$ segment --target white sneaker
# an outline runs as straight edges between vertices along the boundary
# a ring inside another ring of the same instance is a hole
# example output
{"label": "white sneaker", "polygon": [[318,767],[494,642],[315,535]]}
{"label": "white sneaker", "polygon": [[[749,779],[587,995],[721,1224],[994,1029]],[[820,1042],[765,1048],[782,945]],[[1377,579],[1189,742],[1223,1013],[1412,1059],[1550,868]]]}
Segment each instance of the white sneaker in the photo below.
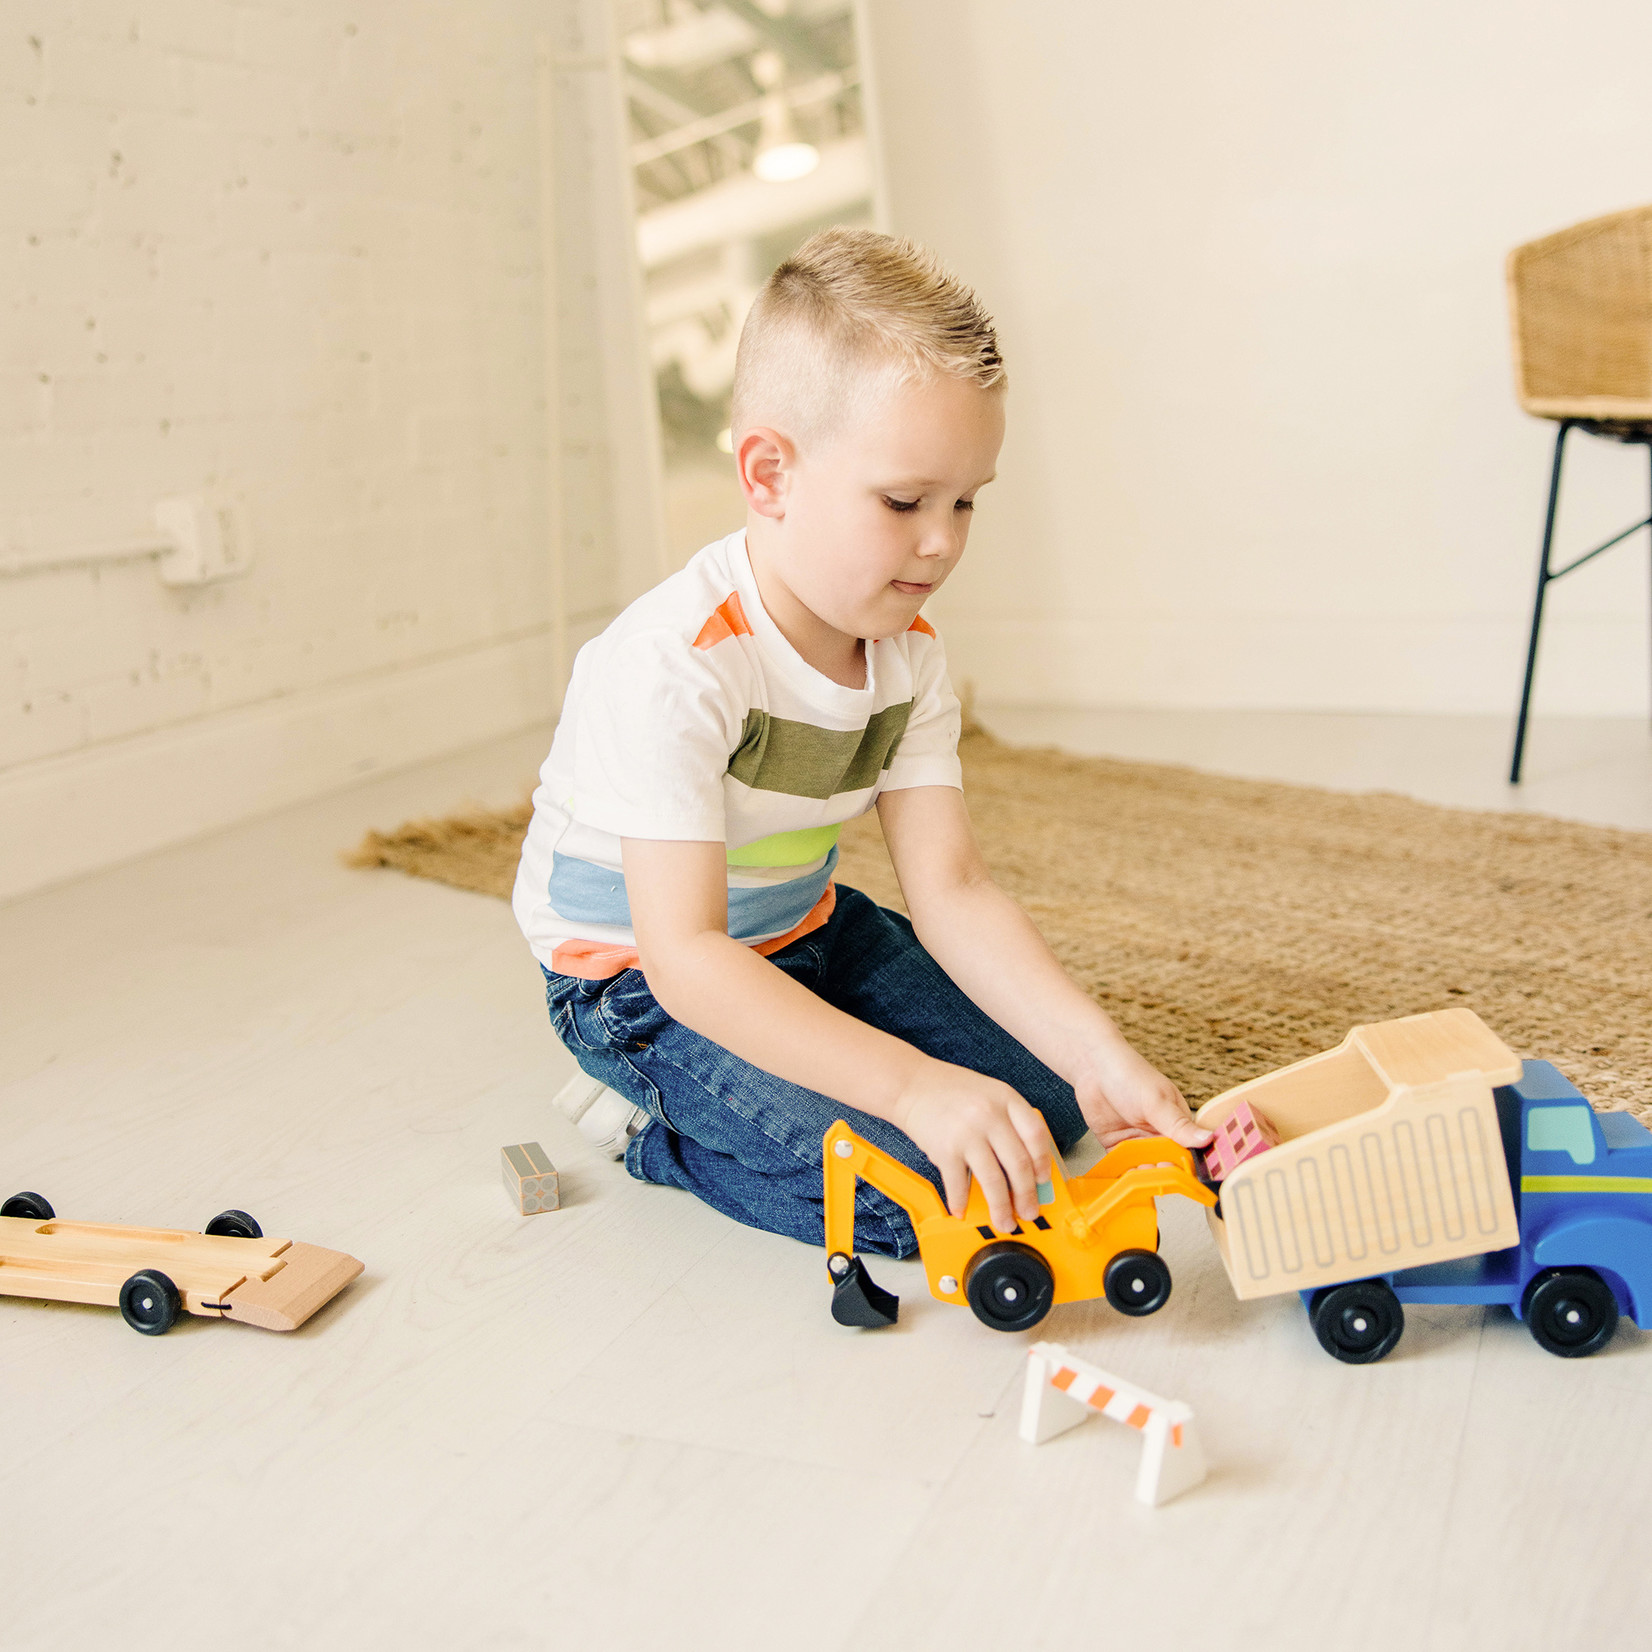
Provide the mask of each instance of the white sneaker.
{"label": "white sneaker", "polygon": [[622,1159],[630,1140],[650,1123],[650,1115],[614,1090],[579,1070],[554,1098],[554,1105],[575,1124],[582,1135],[604,1156],[612,1160]]}

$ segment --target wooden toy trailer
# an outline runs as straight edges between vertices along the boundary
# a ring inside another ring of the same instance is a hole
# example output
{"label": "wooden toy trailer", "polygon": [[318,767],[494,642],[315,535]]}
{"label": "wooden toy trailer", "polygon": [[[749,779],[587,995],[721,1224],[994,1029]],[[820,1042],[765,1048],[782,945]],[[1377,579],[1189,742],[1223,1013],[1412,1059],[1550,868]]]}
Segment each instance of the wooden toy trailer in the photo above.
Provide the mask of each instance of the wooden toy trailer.
{"label": "wooden toy trailer", "polygon": [[294,1330],[361,1273],[364,1265],[352,1256],[304,1243],[264,1236],[258,1222],[241,1210],[226,1211],[211,1219],[204,1233],[58,1220],[49,1202],[35,1192],[16,1193],[0,1205],[0,1295],[116,1306],[131,1327],[147,1335],[165,1334],[183,1313],[232,1320],[275,1330]]}
{"label": "wooden toy trailer", "polygon": [[1471,1010],[1459,1008],[1355,1028],[1339,1047],[1246,1083],[1208,1101],[1197,1113],[1198,1123],[1212,1128],[1248,1101],[1275,1126],[1280,1145],[1237,1165],[1221,1184],[1219,1205],[1208,1220],[1236,1295],[1243,1300],[1370,1277],[1515,1246],[1520,1238],[1492,1090],[1520,1079],[1522,1063]]}

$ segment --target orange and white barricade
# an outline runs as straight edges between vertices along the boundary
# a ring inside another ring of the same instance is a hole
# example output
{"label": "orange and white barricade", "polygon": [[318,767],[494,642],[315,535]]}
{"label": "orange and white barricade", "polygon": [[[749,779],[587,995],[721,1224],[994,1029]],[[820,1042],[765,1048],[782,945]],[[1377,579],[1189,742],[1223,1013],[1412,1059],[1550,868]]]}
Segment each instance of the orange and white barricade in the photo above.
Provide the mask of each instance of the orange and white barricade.
{"label": "orange and white barricade", "polygon": [[1030,1348],[1020,1425],[1021,1439],[1039,1445],[1099,1412],[1140,1431],[1144,1438],[1136,1489],[1137,1500],[1155,1506],[1202,1482],[1207,1472],[1191,1409],[1186,1403],[1163,1400],[1078,1358],[1058,1343],[1038,1342]]}

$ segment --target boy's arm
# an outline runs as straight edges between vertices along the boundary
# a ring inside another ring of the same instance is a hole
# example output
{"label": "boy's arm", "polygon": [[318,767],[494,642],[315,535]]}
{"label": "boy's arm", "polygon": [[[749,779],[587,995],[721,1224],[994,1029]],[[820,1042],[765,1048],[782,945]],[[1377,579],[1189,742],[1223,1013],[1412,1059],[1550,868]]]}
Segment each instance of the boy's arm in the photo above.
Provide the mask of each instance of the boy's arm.
{"label": "boy's arm", "polygon": [[1212,1137],[1194,1123],[1177,1088],[1132,1049],[1111,1019],[1068,976],[1022,908],[993,882],[974,837],[961,791],[949,786],[922,786],[883,792],[878,798],[880,821],[915,930],[930,954],[974,1002],[1074,1087],[1081,1110],[1104,1147],[1131,1136],[1164,1134],[1189,1147],[1206,1145]]}
{"label": "boy's arm", "polygon": [[832,1007],[727,932],[726,848],[723,843],[622,839],[624,875],[642,971],[656,999],[672,1018],[768,1072],[886,1120],[903,1130],[941,1171],[950,1209],[962,1215],[971,1174],[982,1186],[995,1230],[1013,1232],[1017,1213],[1029,1222],[1038,1216],[1036,1182],[1047,1179],[1053,1149],[1043,1117],[1008,1085],[935,1058]]}

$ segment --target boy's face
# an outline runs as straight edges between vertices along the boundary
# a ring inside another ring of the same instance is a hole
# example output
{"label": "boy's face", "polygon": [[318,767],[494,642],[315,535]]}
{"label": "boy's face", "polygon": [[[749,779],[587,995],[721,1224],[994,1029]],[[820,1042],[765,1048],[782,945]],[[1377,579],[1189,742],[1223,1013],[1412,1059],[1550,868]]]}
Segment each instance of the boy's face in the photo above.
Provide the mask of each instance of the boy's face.
{"label": "boy's face", "polygon": [[743,485],[756,519],[748,536],[761,571],[782,586],[781,601],[794,600],[816,620],[845,638],[882,638],[903,633],[960,560],[966,544],[976,492],[992,478],[1004,432],[1003,394],[948,377],[889,389],[801,449],[771,430],[750,430],[741,439],[739,457]]}

